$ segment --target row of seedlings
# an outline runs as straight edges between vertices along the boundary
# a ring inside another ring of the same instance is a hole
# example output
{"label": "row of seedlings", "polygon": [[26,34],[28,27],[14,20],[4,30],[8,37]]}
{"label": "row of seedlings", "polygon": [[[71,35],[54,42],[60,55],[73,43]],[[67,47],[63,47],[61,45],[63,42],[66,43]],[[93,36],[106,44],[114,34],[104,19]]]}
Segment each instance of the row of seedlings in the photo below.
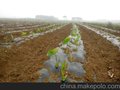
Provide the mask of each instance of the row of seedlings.
{"label": "row of seedlings", "polygon": [[20,32],[20,37],[13,38],[15,37],[11,34],[10,33],[10,37],[9,40],[11,41],[4,41],[7,43],[1,43],[1,46],[6,47],[11,47],[13,44],[18,45],[26,41],[34,38],[39,36],[40,35],[44,35],[46,33],[53,32],[53,31],[63,27],[65,25],[55,25],[55,24],[50,27],[54,27],[53,28],[49,30],[45,30],[42,28],[37,28],[37,29],[33,31],[29,31],[28,33],[28,31],[26,32],[22,31],[24,32]]}
{"label": "row of seedlings", "polygon": [[120,31],[118,30],[116,30],[104,27],[105,26],[94,25],[90,24],[90,26],[103,30],[113,32],[120,33]]}
{"label": "row of seedlings", "polygon": [[70,82],[82,82],[81,78],[85,73],[85,69],[84,71],[83,65],[85,58],[85,52],[83,42],[81,39],[81,37],[77,26],[75,25],[73,25],[73,28],[71,30],[71,34],[63,40],[64,41],[59,44],[59,47],[53,49],[48,51],[47,55],[49,58],[49,60],[45,61],[44,64],[44,69],[43,67],[40,71],[39,69],[40,76],[38,80],[36,81],[39,82],[63,82],[61,83]]}

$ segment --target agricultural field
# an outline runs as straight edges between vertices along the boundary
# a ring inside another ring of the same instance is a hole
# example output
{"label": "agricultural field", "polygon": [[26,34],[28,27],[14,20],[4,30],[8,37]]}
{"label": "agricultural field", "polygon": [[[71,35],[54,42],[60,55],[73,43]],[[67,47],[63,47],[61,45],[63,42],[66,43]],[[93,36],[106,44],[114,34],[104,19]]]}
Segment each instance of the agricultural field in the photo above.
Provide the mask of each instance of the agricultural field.
{"label": "agricultural field", "polygon": [[104,24],[100,25],[90,23],[67,22],[63,21],[51,22],[46,21],[46,22],[41,21],[37,20],[28,19],[24,20],[20,19],[16,20],[12,19],[1,19],[0,22],[0,82],[32,82],[36,83],[41,82],[48,83],[55,82],[60,83],[73,82],[77,83],[84,82],[120,82],[120,33],[119,29],[105,27],[105,25]]}

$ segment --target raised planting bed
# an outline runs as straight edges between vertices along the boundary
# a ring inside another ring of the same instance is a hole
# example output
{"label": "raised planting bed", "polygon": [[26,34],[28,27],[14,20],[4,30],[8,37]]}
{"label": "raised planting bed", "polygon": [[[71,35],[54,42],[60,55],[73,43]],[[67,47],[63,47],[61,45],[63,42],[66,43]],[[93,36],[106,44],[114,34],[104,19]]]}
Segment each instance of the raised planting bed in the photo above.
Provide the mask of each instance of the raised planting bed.
{"label": "raised planting bed", "polygon": [[[43,31],[44,30],[43,27],[44,29],[45,25],[43,25],[44,27],[40,26],[41,25],[38,25],[34,26],[30,26],[26,27],[28,26],[24,27],[20,27],[19,29],[19,26],[17,31],[16,28],[11,28],[10,32],[9,29],[8,31],[6,26],[5,30],[2,31],[1,29],[0,32],[1,30],[0,36],[0,43],[8,43],[12,42],[14,38],[25,36],[29,35],[30,33],[34,32],[36,33],[38,31],[38,28],[40,28],[39,32],[41,32],[41,29]],[[35,32],[35,31],[36,31],[36,32]]]}
{"label": "raised planting bed", "polygon": [[[29,40],[39,36],[40,35],[44,35],[45,33],[52,32],[56,30],[61,28],[67,24],[59,25],[54,25],[56,24],[49,26],[41,28],[37,28],[36,30],[30,31],[19,32],[11,34],[1,35],[0,44],[0,46],[5,47],[11,47],[13,44],[18,45],[26,41],[27,40]],[[48,28],[53,27],[50,29]]]}
{"label": "raised planting bed", "polygon": [[[28,29],[26,29],[26,28],[22,30],[8,31],[5,32],[0,34],[1,38],[2,43],[3,42],[6,42],[5,38],[10,37],[7,40],[10,41],[13,36],[14,38],[15,38],[23,36],[26,36],[32,33],[37,33],[44,32],[50,29],[55,28],[61,26],[59,25],[54,24],[47,26],[43,27],[39,27],[33,28],[32,27]],[[12,35],[12,37],[11,37],[10,36]]]}
{"label": "raised planting bed", "polygon": [[85,72],[84,67],[83,69],[83,65],[85,60],[85,52],[83,42],[81,39],[81,37],[78,29],[76,25],[73,25],[73,28],[71,30],[71,34],[62,41],[59,45],[59,47],[57,47],[48,51],[47,55],[49,58],[50,59],[44,62],[44,67],[38,71],[40,75],[38,80],[35,82],[59,82],[63,83],[68,82],[83,82],[82,77],[84,76]]}
{"label": "raised planting bed", "polygon": [[99,30],[107,32],[116,36],[119,36],[120,38],[120,31],[118,30],[114,30],[103,27],[94,25],[88,25]]}

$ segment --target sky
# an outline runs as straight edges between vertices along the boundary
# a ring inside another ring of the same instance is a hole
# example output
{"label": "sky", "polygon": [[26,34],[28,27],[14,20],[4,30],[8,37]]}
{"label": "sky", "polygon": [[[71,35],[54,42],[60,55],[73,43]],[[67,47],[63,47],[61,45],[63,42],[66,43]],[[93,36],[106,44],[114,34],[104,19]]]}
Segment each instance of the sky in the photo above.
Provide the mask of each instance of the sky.
{"label": "sky", "polygon": [[35,18],[36,15],[52,15],[58,17],[60,19],[62,19],[63,16],[67,16],[68,19],[71,19],[71,17],[80,17],[84,20],[120,20],[120,0],[0,0],[0,17],[15,18]]}

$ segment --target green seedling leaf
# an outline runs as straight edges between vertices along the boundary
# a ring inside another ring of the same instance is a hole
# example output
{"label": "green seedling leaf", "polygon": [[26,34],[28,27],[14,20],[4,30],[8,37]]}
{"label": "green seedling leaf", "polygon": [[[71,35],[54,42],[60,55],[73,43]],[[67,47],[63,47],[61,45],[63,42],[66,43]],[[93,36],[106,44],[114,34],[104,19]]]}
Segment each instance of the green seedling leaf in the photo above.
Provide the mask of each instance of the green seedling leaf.
{"label": "green seedling leaf", "polygon": [[70,37],[66,37],[63,42],[63,44],[68,44],[66,43],[70,42]]}
{"label": "green seedling leaf", "polygon": [[41,32],[41,29],[39,28],[38,27],[37,32]]}
{"label": "green seedling leaf", "polygon": [[56,62],[55,66],[56,70],[59,66],[59,62]]}
{"label": "green seedling leaf", "polygon": [[61,70],[65,70],[66,62],[67,61],[64,61],[61,66]]}
{"label": "green seedling leaf", "polygon": [[79,36],[77,36],[77,37],[74,41],[76,44],[79,40]]}
{"label": "green seedling leaf", "polygon": [[51,56],[55,55],[58,51],[58,48],[54,48],[54,49],[48,51],[47,56],[51,57]]}
{"label": "green seedling leaf", "polygon": [[67,75],[63,75],[65,76],[62,76],[62,81],[66,81],[67,77]]}
{"label": "green seedling leaf", "polygon": [[77,35],[77,37],[74,41],[73,43],[76,45],[80,45],[79,44],[80,35]]}
{"label": "green seedling leaf", "polygon": [[33,35],[36,33],[33,31],[29,32]]}
{"label": "green seedling leaf", "polygon": [[61,70],[61,75],[62,77],[61,76],[63,82],[64,81],[66,80],[65,74],[65,71]]}
{"label": "green seedling leaf", "polygon": [[76,36],[76,32],[74,31],[72,31],[71,34],[72,36]]}
{"label": "green seedling leaf", "polygon": [[62,81],[65,81],[67,77],[68,76],[64,73],[66,73],[67,63],[68,62],[64,61],[61,66],[61,71]]}
{"label": "green seedling leaf", "polygon": [[80,40],[81,37],[79,33],[77,36],[77,38],[79,38]]}
{"label": "green seedling leaf", "polygon": [[23,36],[26,36],[27,34],[27,32],[21,32],[22,37]]}

